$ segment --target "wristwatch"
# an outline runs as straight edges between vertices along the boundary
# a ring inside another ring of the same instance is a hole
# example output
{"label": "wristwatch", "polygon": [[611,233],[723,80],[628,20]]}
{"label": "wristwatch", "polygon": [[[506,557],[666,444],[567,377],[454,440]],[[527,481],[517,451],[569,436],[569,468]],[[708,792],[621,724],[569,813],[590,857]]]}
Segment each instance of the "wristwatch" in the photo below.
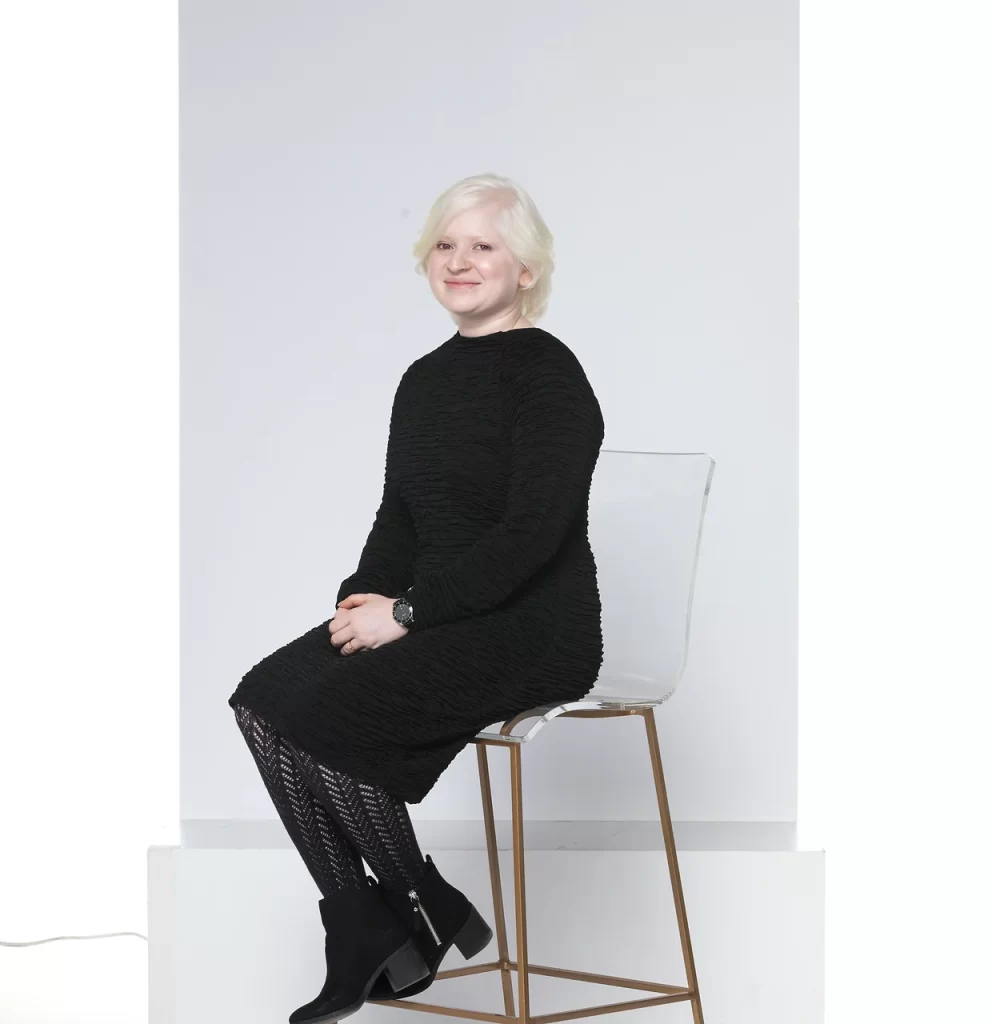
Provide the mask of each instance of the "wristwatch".
{"label": "wristwatch", "polygon": [[396,598],[393,605],[392,612],[394,619],[399,623],[409,629],[412,629],[414,625],[414,617],[413,608],[406,595],[412,590],[411,586],[407,591]]}

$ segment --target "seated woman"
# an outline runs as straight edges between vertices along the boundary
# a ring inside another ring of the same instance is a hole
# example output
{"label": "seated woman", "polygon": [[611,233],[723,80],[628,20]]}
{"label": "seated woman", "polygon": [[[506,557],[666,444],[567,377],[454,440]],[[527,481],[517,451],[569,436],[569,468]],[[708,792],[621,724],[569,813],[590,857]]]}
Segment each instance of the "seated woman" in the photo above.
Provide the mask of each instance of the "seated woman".
{"label": "seated woman", "polygon": [[[435,202],[415,251],[434,295],[458,325],[454,335],[413,361],[401,376],[392,404],[382,499],[355,572],[339,585],[335,614],[252,666],[229,699],[275,806],[324,897],[319,905],[326,932],[327,979],[319,996],[289,1017],[292,1024],[340,1019],[369,999],[414,995],[432,982],[445,952],[454,943],[467,959],[486,946],[493,934],[472,904],[421,853],[405,804],[421,802],[456,755],[485,727],[540,705],[579,699],[593,688],[603,659],[599,590],[587,529],[589,489],[605,431],[600,406],[579,362],[563,341],[531,322],[545,313],[550,287],[552,238],[529,195],[509,179],[488,175],[461,180]],[[378,878],[366,877],[363,856]]]}

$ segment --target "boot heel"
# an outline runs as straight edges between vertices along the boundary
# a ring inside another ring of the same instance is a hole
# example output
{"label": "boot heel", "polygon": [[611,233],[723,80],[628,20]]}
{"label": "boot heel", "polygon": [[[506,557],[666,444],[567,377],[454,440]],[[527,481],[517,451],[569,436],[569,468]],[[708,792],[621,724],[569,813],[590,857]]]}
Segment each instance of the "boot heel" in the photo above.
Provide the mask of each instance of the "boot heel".
{"label": "boot heel", "polygon": [[469,959],[481,951],[492,940],[493,932],[474,906],[471,906],[469,916],[467,921],[456,935],[453,941],[465,959]]}
{"label": "boot heel", "polygon": [[431,974],[430,970],[415,945],[414,940],[410,939],[389,961],[384,968],[384,972],[393,990],[397,991],[410,986]]}

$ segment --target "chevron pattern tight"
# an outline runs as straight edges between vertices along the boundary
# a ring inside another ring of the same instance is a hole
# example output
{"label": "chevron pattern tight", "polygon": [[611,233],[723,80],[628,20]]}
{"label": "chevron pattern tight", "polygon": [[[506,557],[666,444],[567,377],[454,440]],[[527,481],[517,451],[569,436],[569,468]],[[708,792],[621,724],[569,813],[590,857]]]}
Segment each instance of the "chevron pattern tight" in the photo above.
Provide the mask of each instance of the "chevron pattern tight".
{"label": "chevron pattern tight", "polygon": [[234,705],[236,719],[279,816],[323,896],[339,890],[367,885],[363,856],[384,888],[399,890],[414,887],[422,878],[426,863],[419,846],[405,802],[380,787],[326,767],[292,743],[259,714],[241,705]]}

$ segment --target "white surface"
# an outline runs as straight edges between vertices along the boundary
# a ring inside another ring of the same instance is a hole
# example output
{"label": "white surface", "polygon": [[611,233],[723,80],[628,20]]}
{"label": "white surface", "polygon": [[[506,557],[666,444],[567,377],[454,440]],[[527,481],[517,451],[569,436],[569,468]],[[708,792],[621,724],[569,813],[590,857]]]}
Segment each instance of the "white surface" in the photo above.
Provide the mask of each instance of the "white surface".
{"label": "white surface", "polygon": [[[281,1020],[318,991],[324,976],[322,934],[316,906],[319,893],[293,849],[245,849],[230,845],[213,848],[152,848],[149,853],[150,890],[151,1024],[212,1024],[220,1019],[256,1024]],[[818,1024],[822,1022],[823,851],[721,849],[680,851],[680,866],[706,1024]],[[535,963],[682,984],[685,979],[665,857],[658,851],[528,849],[525,860],[530,960]],[[493,921],[487,858],[483,850],[433,850],[423,842],[444,874],[470,897],[491,926]],[[532,978],[532,1006],[535,1014],[640,996],[639,992],[547,978]],[[437,982],[416,999],[501,1013],[502,1005],[496,975]],[[642,1024],[691,1024],[691,1012],[686,1004],[629,1011],[618,1016]],[[511,852],[500,850],[511,955],[515,947]],[[731,825],[709,829],[711,837],[724,847],[755,840]],[[396,1021],[399,1009],[366,1005],[358,1012],[366,1020]],[[454,949],[443,962],[446,969],[466,963]],[[495,940],[472,963],[494,959]],[[775,845],[774,828],[763,840]]]}
{"label": "white surface", "polygon": [[[663,850],[663,838],[660,821],[557,821],[524,819],[525,848],[541,850],[569,849],[592,850]],[[796,825],[791,822],[677,822],[673,823],[677,850],[742,851],[778,850],[791,851],[796,850]],[[180,822],[180,845],[185,849],[293,849],[281,820],[201,820]],[[484,827],[481,820],[421,820],[416,823],[416,832],[422,850],[482,850],[486,848]],[[495,819],[497,847],[501,849],[512,849],[511,823],[509,819]]]}
{"label": "white surface", "polygon": [[145,939],[129,935],[106,938],[46,943],[42,945],[16,949],[0,948],[3,964],[0,974],[0,1021],[4,1024],[141,1024],[148,1020],[148,944]]}
{"label": "white surface", "polygon": [[[688,672],[659,721],[674,817],[697,820],[796,820],[797,430],[796,7],[779,1],[546,5],[507,0],[495,20],[487,6],[464,6],[439,22],[411,4],[340,5],[198,0],[181,7],[182,565],[182,818],[258,818],[273,812],[226,700],[250,665],[330,616],[338,582],[354,569],[380,495],[389,403],[403,368],[454,332],[452,322],[411,268],[410,247],[428,206],[453,180],[489,167],[517,178],[531,191],[556,238],[557,268],[546,327],[577,352],[603,405],[607,448],[710,452],[718,465],[703,538]],[[527,789],[528,818],[649,818],[654,800],[644,744],[628,743],[623,723],[572,722],[534,752]],[[478,786],[472,750],[448,771],[414,817],[478,818]]]}
{"label": "white surface", "polygon": [[[181,823],[182,851],[158,846],[150,852],[148,922],[127,921],[137,931],[156,936],[152,945],[136,935],[46,943],[29,947],[0,949],[4,967],[0,974],[0,1021],[4,1024],[141,1024],[148,1019],[148,956],[153,956],[158,983],[153,990],[156,1008],[152,1024],[188,1024],[175,1016],[175,988],[163,981],[201,952],[207,974],[197,981],[218,995],[208,969],[221,945],[214,945],[218,924],[224,930],[223,911],[200,923],[190,919],[190,899],[199,899],[200,885],[232,893],[231,885],[261,897],[256,918],[245,908],[237,917],[250,932],[274,912],[268,904],[289,893],[299,940],[311,926],[317,896],[279,821],[189,821]],[[526,822],[528,897],[533,899],[529,921],[534,945],[560,910],[547,907],[538,919],[541,896],[533,896],[544,869],[536,851],[645,851],[662,849],[658,822]],[[772,851],[781,854],[795,849],[793,823],[675,822],[687,901],[709,900],[705,893],[714,891],[707,875],[702,897],[692,895],[689,872],[714,870],[715,861],[689,862],[696,853]],[[447,875],[465,877],[484,916],[492,923],[491,902],[487,902],[485,860],[460,862],[459,850],[484,851],[484,835],[479,821],[420,821],[417,832],[424,849],[443,865]],[[588,995],[575,983],[563,983],[560,993],[549,987],[549,979],[533,979],[532,991],[537,1007],[547,998],[549,1009],[624,997],[590,985]],[[776,889],[785,878],[794,881],[794,868],[787,865],[782,879],[753,874],[754,862],[724,862],[716,883],[720,888],[748,884]],[[665,865],[660,853],[655,861],[578,862],[599,878],[605,870],[620,878],[633,870],[635,879]],[[706,934],[704,911],[690,906],[690,925],[696,947],[704,948],[713,941]],[[804,897],[799,910],[809,919],[796,922],[800,933],[808,938],[823,914],[818,904],[811,907]],[[173,933],[178,920],[188,922],[194,945],[178,956]],[[669,890],[660,887],[659,925],[674,929]],[[754,912],[739,894],[728,901],[728,923]],[[500,994],[483,978],[478,989],[494,1012],[500,1012]],[[512,860],[508,852],[501,855],[505,892],[512,901]],[[581,947],[563,951],[560,965],[575,967],[585,962]],[[604,905],[588,904],[597,921],[617,920],[608,899]],[[510,845],[509,821],[497,821],[497,845],[506,852]],[[746,999],[769,999],[751,979],[745,979]],[[720,983],[706,1001],[707,1022],[718,1008]],[[125,922],[124,911],[101,919],[108,931]],[[674,1006],[660,1024],[681,1024],[683,1009]],[[268,1016],[235,1019],[281,1021],[287,1015],[280,1006]],[[191,852],[208,854],[207,860],[189,860],[182,871],[176,865]],[[240,853],[229,865],[216,857],[224,850]],[[624,975],[636,960],[607,970]],[[475,992],[459,980],[455,996]],[[436,984],[430,995],[443,1003],[441,983]],[[34,929],[8,937],[28,939],[37,935]],[[671,935],[665,934],[663,948],[669,956]],[[312,972],[298,981],[302,988],[314,978]],[[270,976],[278,978],[284,969],[276,963]],[[461,962],[456,950],[445,966]],[[203,896],[206,908],[214,907],[213,896]],[[811,861],[803,859],[798,870],[807,871]],[[312,946],[300,954],[304,960],[312,956]],[[512,906],[507,904],[508,921],[512,930]],[[366,1007],[362,1012],[379,1014],[385,1011]],[[66,930],[51,922],[52,933]],[[591,971],[608,969],[590,962]],[[231,955],[244,953],[234,944]],[[269,851],[279,859],[266,862]]]}

